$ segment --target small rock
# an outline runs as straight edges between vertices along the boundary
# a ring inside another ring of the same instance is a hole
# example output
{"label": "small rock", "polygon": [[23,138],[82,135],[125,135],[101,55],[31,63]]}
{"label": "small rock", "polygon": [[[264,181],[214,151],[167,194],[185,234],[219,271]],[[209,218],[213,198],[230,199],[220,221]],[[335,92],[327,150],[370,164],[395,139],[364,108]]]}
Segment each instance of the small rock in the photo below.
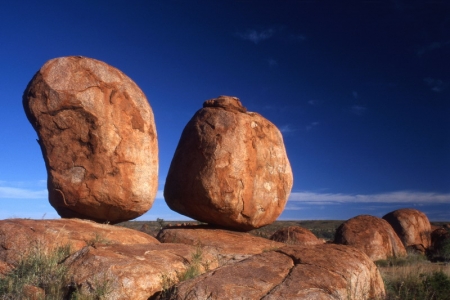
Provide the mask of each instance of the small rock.
{"label": "small rock", "polygon": [[298,226],[290,226],[288,227],[282,228],[276,231],[269,239],[272,240],[292,245],[306,245],[304,246],[310,245],[321,244],[324,242],[318,239],[311,231],[305,228]]}

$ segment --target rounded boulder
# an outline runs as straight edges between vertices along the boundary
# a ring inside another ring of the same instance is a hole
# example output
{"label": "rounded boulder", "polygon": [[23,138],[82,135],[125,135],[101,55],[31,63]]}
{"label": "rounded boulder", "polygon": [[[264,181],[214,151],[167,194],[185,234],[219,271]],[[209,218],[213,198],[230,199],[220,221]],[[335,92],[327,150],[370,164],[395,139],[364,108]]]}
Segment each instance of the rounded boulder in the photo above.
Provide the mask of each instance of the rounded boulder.
{"label": "rounded boulder", "polygon": [[272,223],[283,211],[293,183],[293,175],[286,153],[282,136],[276,126],[259,114],[247,111],[237,97],[221,96],[215,99],[207,100],[185,127],[170,166],[164,189],[165,200],[170,208],[179,213],[200,221],[242,231],[254,229]]}
{"label": "rounded boulder", "polygon": [[53,59],[47,62],[35,75],[28,85],[23,96],[23,105],[28,118],[38,135],[48,175],[48,183],[49,201],[61,217],[88,219],[100,222],[116,223],[133,219],[147,212],[152,206],[158,188],[158,158],[157,137],[153,113],[145,95],[133,81],[119,70],[101,61],[79,56],[72,56]]}

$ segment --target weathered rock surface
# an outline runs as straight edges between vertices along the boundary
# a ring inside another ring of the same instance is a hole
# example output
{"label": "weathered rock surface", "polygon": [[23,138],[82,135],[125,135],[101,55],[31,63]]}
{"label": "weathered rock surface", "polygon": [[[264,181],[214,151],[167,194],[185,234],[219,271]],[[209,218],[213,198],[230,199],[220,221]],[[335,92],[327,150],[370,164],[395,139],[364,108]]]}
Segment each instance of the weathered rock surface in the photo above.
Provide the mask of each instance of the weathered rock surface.
{"label": "weathered rock surface", "polygon": [[383,217],[393,228],[406,248],[415,251],[423,253],[431,246],[431,225],[426,215],[418,210],[406,208],[402,209],[396,210],[387,214]]}
{"label": "weathered rock surface", "polygon": [[316,299],[381,299],[384,295],[384,284],[376,266],[365,254],[355,248],[342,245],[322,244],[310,246],[287,246],[278,250],[262,253],[231,265],[227,265],[193,279],[179,283],[173,290],[172,299]]}
{"label": "weathered rock surface", "polygon": [[450,252],[449,254],[450,246],[450,229],[444,227],[440,227],[436,229],[431,233],[431,239],[432,243],[429,252],[430,256],[434,258],[432,259],[445,261],[446,260],[450,260]]}
{"label": "weathered rock surface", "polygon": [[37,133],[47,170],[48,180],[49,201],[61,217],[90,219],[95,221],[115,223],[136,218],[151,208],[157,191],[158,181],[158,158],[157,137],[152,109],[143,93],[133,81],[119,70],[103,62],[83,57],[76,56],[51,59],[35,75],[24,92],[23,103],[27,117]]}
{"label": "weathered rock surface", "polygon": [[0,267],[0,272],[3,269],[8,270],[7,266],[15,264],[16,262],[30,251],[37,248],[45,253],[50,252],[59,247],[70,245],[72,253],[90,244],[101,243],[119,243],[124,245],[131,244],[159,244],[158,240],[144,233],[134,230],[122,227],[95,223],[91,221],[74,219],[41,220],[19,219],[7,219],[5,220],[0,220],[0,261],[4,261],[4,267]]}
{"label": "weathered rock surface", "polygon": [[200,221],[242,231],[254,229],[272,223],[282,213],[292,187],[293,179],[291,168],[286,153],[281,133],[273,124],[257,113],[247,112],[238,99],[234,97],[222,96],[207,101],[188,123],[183,132],[171,164],[165,185],[164,194],[166,202],[172,210]]}
{"label": "weathered rock surface", "polygon": [[407,255],[406,250],[399,238],[389,223],[383,219],[374,216],[366,215],[361,215],[350,219],[343,223],[336,231],[334,243],[353,246],[362,251],[374,261],[384,259],[391,257],[401,257]]}
{"label": "weathered rock surface", "polygon": [[208,252],[206,248],[200,249],[194,246],[179,244],[149,244],[127,245],[114,244],[112,245],[102,245],[94,247],[87,246],[71,256],[64,262],[69,268],[69,273],[73,282],[83,294],[88,295],[97,289],[102,288],[107,290],[106,299],[117,300],[146,300],[172,285],[178,282],[178,277],[190,267],[196,267],[199,274],[217,267],[217,260],[213,252]]}
{"label": "weathered rock surface", "polygon": [[298,226],[291,226],[285,227],[280,229],[273,234],[270,239],[275,241],[293,245],[303,245],[307,246],[308,245],[322,244],[325,242],[319,239],[309,230],[305,228]]}
{"label": "weathered rock surface", "polygon": [[197,245],[206,246],[217,250],[219,263],[220,265],[229,264],[263,252],[280,248],[285,246],[285,244],[254,236],[247,233],[237,232],[214,228],[209,226],[187,226],[181,227],[164,228],[158,233],[157,238],[161,243],[179,243],[191,245]]}

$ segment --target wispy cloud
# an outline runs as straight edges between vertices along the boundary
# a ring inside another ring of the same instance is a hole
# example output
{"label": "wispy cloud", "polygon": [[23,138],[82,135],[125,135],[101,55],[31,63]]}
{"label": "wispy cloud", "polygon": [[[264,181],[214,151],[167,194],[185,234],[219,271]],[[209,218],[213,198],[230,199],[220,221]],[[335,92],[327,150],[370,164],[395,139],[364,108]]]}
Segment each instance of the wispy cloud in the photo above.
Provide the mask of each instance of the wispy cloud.
{"label": "wispy cloud", "polygon": [[311,100],[310,101],[309,99],[308,104],[312,106],[317,106],[323,103],[323,101],[315,99]]}
{"label": "wispy cloud", "polygon": [[289,36],[292,41],[301,42],[305,41],[308,38],[303,34],[292,34]]}
{"label": "wispy cloud", "polygon": [[296,131],[298,130],[292,127],[290,126],[292,125],[287,124],[285,125],[284,125],[280,127],[279,128],[280,132],[284,134],[289,133],[291,133]]}
{"label": "wispy cloud", "polygon": [[449,81],[445,81],[440,79],[436,79],[428,77],[426,78],[424,78],[424,83],[425,81],[426,85],[430,87],[432,91],[438,93],[444,91],[449,85]]}
{"label": "wispy cloud", "polygon": [[358,92],[356,91],[352,91],[352,95],[354,98],[355,99],[359,98],[358,97]]}
{"label": "wispy cloud", "polygon": [[295,192],[290,194],[289,201],[300,202],[307,204],[315,204],[319,205],[326,204],[349,203],[450,203],[450,193],[430,193],[424,192],[402,191],[374,194],[354,194],[332,193],[319,193],[304,191],[306,192]]}
{"label": "wispy cloud", "polygon": [[306,130],[308,131],[312,130],[312,129],[320,124],[319,122],[314,122],[310,123],[310,124],[306,126]]}
{"label": "wispy cloud", "polygon": [[239,32],[238,31],[237,36],[244,40],[247,40],[257,44],[263,41],[272,38],[275,33],[275,29],[271,28],[270,28],[266,30],[258,31],[254,29],[248,29],[247,31],[243,32]]}
{"label": "wispy cloud", "polygon": [[0,199],[40,199],[47,198],[48,194],[47,190],[33,190],[21,188],[0,186]]}
{"label": "wispy cloud", "polygon": [[270,58],[272,59],[268,59],[268,62],[270,67],[274,67],[278,66],[278,62],[274,59]]}
{"label": "wispy cloud", "polygon": [[417,56],[421,57],[422,56],[427,53],[441,48],[446,46],[450,45],[450,41],[443,42],[439,41],[435,41],[437,42],[433,42],[424,46],[419,47],[416,52]]}
{"label": "wispy cloud", "polygon": [[350,107],[350,111],[354,114],[360,116],[364,114],[367,110],[367,108],[363,106],[359,105],[354,105]]}

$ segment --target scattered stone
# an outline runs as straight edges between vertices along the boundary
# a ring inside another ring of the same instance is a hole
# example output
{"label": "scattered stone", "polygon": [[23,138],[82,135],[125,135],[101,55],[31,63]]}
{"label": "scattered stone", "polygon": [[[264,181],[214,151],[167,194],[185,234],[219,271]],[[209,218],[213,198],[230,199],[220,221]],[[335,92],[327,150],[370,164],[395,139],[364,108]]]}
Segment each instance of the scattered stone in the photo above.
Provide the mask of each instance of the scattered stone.
{"label": "scattered stone", "polygon": [[222,267],[192,279],[180,283],[173,288],[174,293],[170,299],[266,299],[383,299],[385,292],[383,281],[374,263],[363,253],[355,248],[342,245],[323,244],[308,246],[287,246],[281,249],[262,253],[236,263]]}
{"label": "scattered stone", "polygon": [[407,250],[409,250],[425,254],[427,250],[431,245],[431,225],[426,215],[418,210],[406,208],[402,209],[396,210],[387,214],[383,217],[393,228],[397,234]]}
{"label": "scattered stone", "polygon": [[[60,247],[69,245],[72,253],[88,245],[103,244],[113,244],[118,243],[126,245],[129,244],[159,244],[158,240],[144,233],[134,230],[122,227],[96,223],[91,221],[74,219],[41,220],[19,219],[8,219],[4,220],[0,220],[0,261],[4,262],[6,267],[9,264],[14,265],[30,251],[35,250],[39,250],[45,253],[49,253]],[[0,263],[0,272],[2,268]]]}
{"label": "scattered stone", "polygon": [[144,94],[132,80],[119,70],[101,61],[79,56],[73,56],[53,59],[47,62],[35,75],[25,90],[23,97],[23,105],[29,121],[37,132],[48,175],[49,201],[61,217],[89,219],[94,221],[116,223],[136,218],[150,209],[156,195],[158,183],[158,154],[156,129],[152,110]]}
{"label": "scattered stone", "polygon": [[321,244],[325,242],[319,239],[309,230],[305,228],[298,226],[288,226],[290,227],[285,227],[278,230],[269,238],[275,241],[280,242],[291,245],[306,245],[304,246],[310,245]]}
{"label": "scattered stone", "polygon": [[350,219],[343,223],[337,230],[335,236],[334,243],[353,246],[362,251],[374,261],[384,259],[391,257],[403,257],[407,255],[406,250],[399,238],[389,223],[383,219],[368,215],[361,215]]}
{"label": "scattered stone", "polygon": [[293,183],[293,177],[280,131],[270,122],[257,113],[248,112],[237,97],[221,96],[219,98],[208,100],[186,125],[173,158],[165,184],[164,194],[166,202],[172,210],[200,221],[240,231],[248,231],[274,222],[284,208]]}
{"label": "scattered stone", "polygon": [[285,244],[259,237],[254,236],[247,233],[225,230],[203,225],[165,228],[158,233],[157,238],[161,243],[179,243],[191,245],[196,245],[207,246],[213,248],[218,252],[219,265],[229,264],[247,258],[252,255],[280,248],[285,246]]}

